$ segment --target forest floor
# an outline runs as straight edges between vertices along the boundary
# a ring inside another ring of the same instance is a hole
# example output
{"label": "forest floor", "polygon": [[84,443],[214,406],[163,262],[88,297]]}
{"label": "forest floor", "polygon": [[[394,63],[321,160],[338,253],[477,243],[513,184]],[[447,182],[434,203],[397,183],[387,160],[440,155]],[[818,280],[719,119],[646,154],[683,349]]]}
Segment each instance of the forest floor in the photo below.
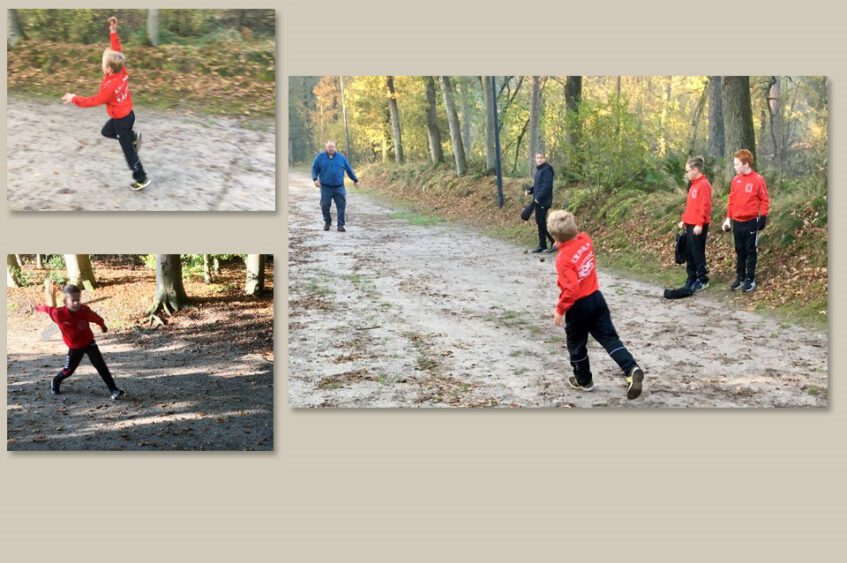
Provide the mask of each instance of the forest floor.
{"label": "forest floor", "polygon": [[828,403],[828,334],[745,310],[746,294],[719,300],[706,293],[678,301],[664,300],[661,287],[606,272],[601,261],[599,280],[620,336],[647,374],[642,397],[628,402],[624,380],[615,364],[593,340],[589,347],[596,387],[590,394],[571,389],[565,381],[571,373],[563,330],[552,325],[552,311],[558,295],[553,255],[537,256],[512,243],[489,238],[464,226],[409,213],[348,187],[347,233],[324,232],[317,190],[306,173],[289,173],[289,405],[295,407],[826,407]]}
{"label": "forest floor", "polygon": [[207,285],[201,279],[186,277],[185,287],[193,305],[169,318],[164,326],[149,328],[145,314],[154,294],[155,272],[142,266],[93,264],[100,286],[91,294],[84,292],[83,301],[104,318],[110,332],[103,334],[92,326],[99,347],[119,387],[127,393],[120,400],[111,401],[108,390],[86,357],[75,374],[63,383],[61,395],[51,396],[50,381],[64,363],[67,348],[55,326],[45,314],[31,312],[31,305],[44,302],[42,287],[7,288],[7,450],[273,450],[273,266],[266,268],[266,294],[256,298],[243,295],[244,268],[240,261],[222,270],[220,278]]}
{"label": "forest floor", "polygon": [[132,177],[118,142],[99,134],[108,117],[103,107],[83,109],[45,98],[23,99],[11,96],[7,105],[7,204],[12,211],[275,211],[275,122],[269,117],[225,117],[136,107],[135,130],[144,133],[139,157],[153,183],[138,193],[129,189]]}

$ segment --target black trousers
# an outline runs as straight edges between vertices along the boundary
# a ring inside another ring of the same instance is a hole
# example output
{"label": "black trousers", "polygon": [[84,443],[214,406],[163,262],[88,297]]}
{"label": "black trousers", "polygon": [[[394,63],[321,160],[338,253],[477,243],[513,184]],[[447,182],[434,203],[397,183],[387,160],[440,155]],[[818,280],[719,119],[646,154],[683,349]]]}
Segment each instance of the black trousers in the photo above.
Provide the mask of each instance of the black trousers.
{"label": "black trousers", "polygon": [[133,127],[135,119],[134,112],[130,112],[127,116],[119,119],[109,119],[102,128],[101,134],[106,137],[118,140],[122,149],[128,165],[133,173],[133,178],[137,181],[143,181],[147,177],[139,158],[135,148],[134,143],[136,137],[133,131]]}
{"label": "black trousers", "polygon": [[565,313],[565,327],[570,361],[577,379],[581,385],[586,385],[592,381],[587,349],[588,338],[589,334],[602,345],[623,371],[625,377],[636,364],[635,360],[622,343],[612,323],[609,310],[602,293],[598,290],[590,295],[576,301],[570,309]]}
{"label": "black trousers", "polygon": [[68,350],[65,366],[58,374],[59,383],[73,374],[79,365],[83,357],[87,355],[92,364],[108,387],[110,391],[116,390],[116,385],[96,342],[92,341],[89,345],[83,348],[72,348]]}
{"label": "black trousers", "polygon": [[548,233],[547,226],[547,214],[549,209],[536,203],[535,212],[535,217],[538,229],[539,246],[547,248],[547,242],[549,239],[551,246],[554,242],[553,237]]}
{"label": "black trousers", "polygon": [[754,219],[744,222],[732,221],[736,255],[736,268],[737,278],[741,280],[749,279],[754,281],[757,262],[757,249],[758,219]]}
{"label": "black trousers", "polygon": [[708,270],[706,258],[706,246],[709,224],[704,224],[700,235],[694,235],[693,231],[694,225],[685,224],[686,246],[686,269],[689,282],[697,280],[704,282],[708,282]]}

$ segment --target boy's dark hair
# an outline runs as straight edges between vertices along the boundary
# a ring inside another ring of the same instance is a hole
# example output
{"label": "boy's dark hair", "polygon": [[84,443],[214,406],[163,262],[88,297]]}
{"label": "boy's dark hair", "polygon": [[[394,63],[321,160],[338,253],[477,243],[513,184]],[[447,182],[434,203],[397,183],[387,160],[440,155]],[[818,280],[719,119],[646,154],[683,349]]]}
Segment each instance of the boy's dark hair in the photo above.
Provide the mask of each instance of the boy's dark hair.
{"label": "boy's dark hair", "polygon": [[704,173],[705,163],[703,156],[696,156],[688,159],[687,165],[691,168],[697,169],[700,173]]}
{"label": "boy's dark hair", "polygon": [[81,290],[78,286],[71,284],[67,284],[69,285],[64,286],[63,291],[62,289],[63,294],[69,295],[76,294],[81,294]]}

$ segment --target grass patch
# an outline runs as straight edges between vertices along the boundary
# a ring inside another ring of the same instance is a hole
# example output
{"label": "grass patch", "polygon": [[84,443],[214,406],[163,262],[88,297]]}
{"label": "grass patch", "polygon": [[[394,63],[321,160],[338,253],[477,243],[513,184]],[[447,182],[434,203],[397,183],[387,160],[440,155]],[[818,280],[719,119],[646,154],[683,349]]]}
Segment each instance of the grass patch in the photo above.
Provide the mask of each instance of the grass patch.
{"label": "grass patch", "polygon": [[390,213],[389,217],[393,219],[404,220],[413,225],[420,226],[431,226],[444,221],[441,218],[430,215],[426,215],[412,211],[402,211],[398,212]]}

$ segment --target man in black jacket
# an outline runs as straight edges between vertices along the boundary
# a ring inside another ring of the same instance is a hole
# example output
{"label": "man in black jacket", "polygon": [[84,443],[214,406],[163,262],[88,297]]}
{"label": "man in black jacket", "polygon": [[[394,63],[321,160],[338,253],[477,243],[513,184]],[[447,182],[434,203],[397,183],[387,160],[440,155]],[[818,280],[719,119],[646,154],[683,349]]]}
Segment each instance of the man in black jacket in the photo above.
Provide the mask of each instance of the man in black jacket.
{"label": "man in black jacket", "polygon": [[[528,195],[532,194],[536,205],[535,210],[535,217],[538,228],[539,246],[531,251],[532,253],[549,252],[554,252],[553,239],[547,230],[547,213],[553,202],[553,187],[554,169],[547,163],[544,153],[535,153],[536,171],[533,186],[526,191]],[[551,247],[547,249],[548,239]]]}

